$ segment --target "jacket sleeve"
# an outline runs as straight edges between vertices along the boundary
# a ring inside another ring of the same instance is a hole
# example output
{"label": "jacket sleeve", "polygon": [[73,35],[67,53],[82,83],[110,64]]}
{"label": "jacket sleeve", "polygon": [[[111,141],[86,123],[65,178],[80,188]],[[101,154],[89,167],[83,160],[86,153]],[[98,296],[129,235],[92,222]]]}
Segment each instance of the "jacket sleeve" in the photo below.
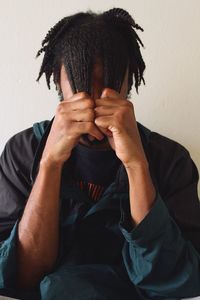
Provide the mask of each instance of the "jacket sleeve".
{"label": "jacket sleeve", "polygon": [[28,196],[30,187],[27,180],[26,174],[28,171],[25,165],[28,165],[28,157],[25,153],[27,150],[24,143],[25,139],[28,146],[27,137],[30,136],[30,129],[22,134],[18,134],[10,138],[7,142],[0,157],[0,289],[13,288],[15,284],[16,280],[15,280],[17,272],[17,256],[16,252],[17,234],[18,223],[22,215]]}
{"label": "jacket sleeve", "polygon": [[122,253],[125,266],[130,279],[146,299],[177,299],[191,297],[195,297],[200,295],[200,203],[198,198],[197,187],[199,176],[197,168],[186,149],[181,147],[171,160],[171,165],[168,161],[168,168],[163,169],[163,177],[165,177],[165,185],[168,191],[167,195],[157,188],[156,193],[155,201],[149,212],[139,224],[134,227],[131,224],[130,206],[121,205],[121,217],[119,226],[124,236],[125,241]]}
{"label": "jacket sleeve", "polygon": [[0,290],[12,289],[16,288],[15,283],[16,285],[17,267],[17,236],[18,224],[19,220],[17,220],[14,225],[12,229],[8,238],[0,243]]}
{"label": "jacket sleeve", "polygon": [[[24,200],[24,196],[20,191],[15,185],[15,181],[10,179],[14,174],[11,165],[6,167],[6,163],[7,159],[9,145],[7,143],[6,145],[0,159],[0,289],[13,288],[16,281],[17,267],[16,247],[17,231],[18,218],[20,214],[20,208],[23,208],[19,204],[21,200]],[[12,176],[8,176],[8,172],[12,172]]]}

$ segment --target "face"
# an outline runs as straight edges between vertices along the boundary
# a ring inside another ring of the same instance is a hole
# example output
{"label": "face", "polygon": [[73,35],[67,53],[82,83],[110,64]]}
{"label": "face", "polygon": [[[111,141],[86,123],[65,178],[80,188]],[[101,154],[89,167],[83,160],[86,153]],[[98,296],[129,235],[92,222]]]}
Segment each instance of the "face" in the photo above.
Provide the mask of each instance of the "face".
{"label": "face", "polygon": [[[103,69],[102,64],[98,60],[94,65],[93,69],[92,78],[91,98],[95,100],[101,97],[101,94],[104,88],[103,83]],[[104,135],[104,139],[100,141],[88,134],[84,135],[83,134],[80,138],[79,143],[88,147],[96,149],[103,149],[101,150],[111,149],[111,147],[108,141],[107,136]],[[65,70],[64,65],[61,66],[60,81],[60,86],[58,86],[62,91],[63,97],[65,100],[68,99],[73,96],[73,94],[68,78],[67,74]],[[128,84],[128,69],[127,69],[121,89],[120,94],[123,100],[127,98]]]}

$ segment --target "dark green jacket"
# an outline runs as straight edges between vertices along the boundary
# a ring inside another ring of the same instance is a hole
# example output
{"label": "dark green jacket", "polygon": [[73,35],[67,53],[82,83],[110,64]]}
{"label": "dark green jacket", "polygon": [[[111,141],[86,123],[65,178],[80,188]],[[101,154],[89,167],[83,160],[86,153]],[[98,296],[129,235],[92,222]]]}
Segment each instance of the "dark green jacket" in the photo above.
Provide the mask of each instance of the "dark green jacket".
{"label": "dark green jacket", "polygon": [[81,190],[72,188],[70,184],[70,171],[73,166],[70,159],[63,165],[60,193],[60,240],[59,253],[55,267],[50,274],[46,274],[34,291],[19,291],[16,285],[17,267],[17,234],[18,224],[38,171],[40,159],[54,118],[40,122],[10,138],[6,144],[0,159],[0,294],[8,295],[22,299],[38,299],[79,300],[94,299],[98,300],[171,299],[200,296],[200,206],[197,191],[199,176],[197,169],[186,148],[170,139],[150,130],[138,122],[137,123],[145,153],[149,163],[151,176],[156,190],[156,197],[152,208],[140,223],[134,228],[132,227],[129,200],[129,188],[128,177],[122,163],[119,169],[114,182],[107,188],[98,202],[88,207],[86,214],[81,217],[77,214],[70,214],[70,210],[76,202],[83,204],[88,203],[88,196]]}

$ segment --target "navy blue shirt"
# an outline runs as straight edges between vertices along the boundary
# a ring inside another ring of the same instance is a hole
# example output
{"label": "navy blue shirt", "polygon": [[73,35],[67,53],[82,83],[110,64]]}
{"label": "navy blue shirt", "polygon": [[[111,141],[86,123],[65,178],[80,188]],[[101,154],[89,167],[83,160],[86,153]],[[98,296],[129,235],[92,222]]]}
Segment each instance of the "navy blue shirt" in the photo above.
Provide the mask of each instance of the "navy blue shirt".
{"label": "navy blue shirt", "polygon": [[98,201],[107,186],[108,187],[114,180],[117,172],[121,163],[121,162],[116,155],[114,150],[112,148],[103,150],[104,149],[92,149],[82,144],[78,143],[74,149],[72,153],[73,159],[73,163],[72,174],[74,181],[75,185],[87,193],[88,197],[94,202]]}

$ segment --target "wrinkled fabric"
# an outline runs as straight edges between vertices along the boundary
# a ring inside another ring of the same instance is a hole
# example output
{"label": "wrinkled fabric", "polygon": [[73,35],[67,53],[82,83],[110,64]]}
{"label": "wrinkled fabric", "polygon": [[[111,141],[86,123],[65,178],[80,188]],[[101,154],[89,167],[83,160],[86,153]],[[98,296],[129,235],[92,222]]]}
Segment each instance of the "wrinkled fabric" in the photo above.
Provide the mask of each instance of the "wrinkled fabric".
{"label": "wrinkled fabric", "polygon": [[[46,274],[34,290],[22,291],[16,286],[17,270],[17,235],[18,225],[36,177],[38,172],[40,158],[54,118],[51,121],[47,120],[36,123],[31,127],[20,132],[9,139],[0,157],[0,294],[11,296],[22,299],[75,299],[79,300],[90,299],[137,299],[167,299],[172,300],[200,296],[200,206],[197,191],[199,176],[197,168],[186,148],[178,143],[158,133],[151,131],[143,125],[137,122],[141,139],[149,165],[151,177],[156,190],[156,195],[154,203],[151,209],[140,223],[134,228],[131,221],[128,178],[124,166],[120,165],[114,181],[107,187],[97,203],[93,205],[88,200],[87,194],[72,186],[72,181],[70,175],[73,168],[73,151],[69,160],[65,162],[62,171],[60,194],[60,235],[59,254],[54,268],[50,274]],[[72,209],[76,204],[83,208],[81,215]]]}

